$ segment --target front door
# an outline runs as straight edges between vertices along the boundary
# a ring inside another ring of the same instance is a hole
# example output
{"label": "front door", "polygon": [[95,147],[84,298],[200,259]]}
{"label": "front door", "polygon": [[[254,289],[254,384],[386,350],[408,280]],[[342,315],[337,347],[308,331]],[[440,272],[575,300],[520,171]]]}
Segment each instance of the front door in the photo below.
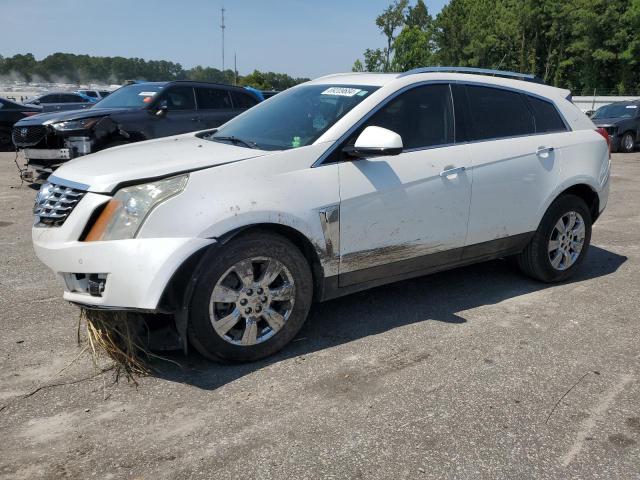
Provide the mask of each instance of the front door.
{"label": "front door", "polygon": [[412,88],[389,101],[368,120],[347,143],[353,143],[360,132],[368,126],[378,126],[394,131],[402,137],[404,149],[400,155],[356,160],[345,160],[340,163],[340,287],[383,278],[388,279],[456,262],[460,259],[466,236],[470,201],[471,183],[470,162],[466,144],[456,145],[453,109],[450,86],[446,84],[431,84]]}
{"label": "front door", "polygon": [[155,138],[170,136],[204,129],[197,114],[193,88],[190,86],[172,86],[161,94],[155,104],[158,108],[162,107],[166,107],[166,111],[159,115],[155,115],[153,124],[154,134]]}

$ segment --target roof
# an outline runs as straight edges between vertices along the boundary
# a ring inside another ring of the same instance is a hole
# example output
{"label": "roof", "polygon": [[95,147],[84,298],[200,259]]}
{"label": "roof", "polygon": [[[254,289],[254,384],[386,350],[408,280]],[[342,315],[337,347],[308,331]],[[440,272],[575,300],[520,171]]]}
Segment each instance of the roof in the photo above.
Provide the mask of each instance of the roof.
{"label": "roof", "polygon": [[532,76],[526,79],[515,79],[508,76],[513,72],[499,72],[501,76],[483,74],[474,68],[473,73],[460,73],[451,71],[447,68],[421,69],[403,73],[348,73],[329,75],[313,80],[310,84],[321,84],[365,85],[381,87],[392,84],[397,84],[398,88],[425,81],[456,81],[468,83],[477,83],[488,84],[525,91],[547,97],[561,98],[565,99],[572,93],[568,90],[562,89],[534,81]]}

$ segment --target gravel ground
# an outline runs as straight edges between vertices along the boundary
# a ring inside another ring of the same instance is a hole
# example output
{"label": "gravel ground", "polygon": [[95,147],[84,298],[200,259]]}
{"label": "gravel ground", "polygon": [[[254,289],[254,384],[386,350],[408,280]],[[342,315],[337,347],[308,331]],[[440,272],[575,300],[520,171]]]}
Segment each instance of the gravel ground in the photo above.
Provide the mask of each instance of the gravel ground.
{"label": "gravel ground", "polygon": [[505,261],[496,261],[399,283],[318,305],[297,340],[278,356],[250,365],[226,366],[207,363],[195,354],[172,356],[183,368],[161,363],[158,375],[143,379],[137,387],[124,381],[114,384],[110,373],[97,376],[88,355],[81,355],[76,341],[77,309],[61,300],[61,289],[53,275],[35,259],[30,242],[31,209],[35,192],[18,180],[12,154],[0,154],[0,320],[3,328],[0,347],[0,478],[134,478],[139,479],[270,478],[382,478],[640,478],[640,215],[640,154],[614,155],[612,192],[607,210],[594,228],[592,247],[585,265],[573,281],[552,287],[524,278]]}

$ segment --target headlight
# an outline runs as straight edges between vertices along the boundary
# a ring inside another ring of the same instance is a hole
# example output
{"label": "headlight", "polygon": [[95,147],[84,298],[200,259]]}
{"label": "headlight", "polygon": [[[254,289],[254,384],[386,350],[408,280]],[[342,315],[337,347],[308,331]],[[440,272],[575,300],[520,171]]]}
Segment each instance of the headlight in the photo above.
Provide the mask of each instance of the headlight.
{"label": "headlight", "polygon": [[94,126],[102,117],[94,117],[90,118],[86,118],[78,120],[65,121],[61,122],[53,123],[50,125],[55,129],[59,131],[64,131],[85,130],[90,128]]}
{"label": "headlight", "polygon": [[91,228],[84,241],[117,240],[134,238],[146,218],[155,207],[164,201],[182,192],[186,185],[189,176],[186,174],[147,183],[123,188],[117,191],[112,200],[110,200]]}

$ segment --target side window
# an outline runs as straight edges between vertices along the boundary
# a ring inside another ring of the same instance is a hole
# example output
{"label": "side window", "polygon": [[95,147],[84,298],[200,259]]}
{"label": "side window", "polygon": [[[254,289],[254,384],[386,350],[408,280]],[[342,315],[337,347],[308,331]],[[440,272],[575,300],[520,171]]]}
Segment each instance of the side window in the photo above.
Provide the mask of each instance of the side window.
{"label": "side window", "polygon": [[526,96],[534,115],[536,130],[537,133],[552,132],[566,131],[567,129],[556,109],[551,103],[532,96]]}
{"label": "side window", "polygon": [[166,106],[169,111],[174,110],[195,110],[195,103],[193,91],[193,88],[189,86],[174,86],[165,91],[159,99],[157,104],[160,106]]}
{"label": "side window", "polygon": [[50,94],[39,98],[40,103],[60,103],[61,101],[59,97],[61,97],[59,95],[55,94]]}
{"label": "side window", "polygon": [[231,101],[228,91],[222,89],[199,87],[195,87],[198,106],[199,109],[228,109],[232,108]]}
{"label": "side window", "polygon": [[454,126],[452,102],[449,84],[436,84],[417,87],[412,89],[400,95],[385,105],[369,119],[361,130],[369,126],[379,126],[393,131],[399,134],[402,138],[404,149],[421,148],[454,143]]}
{"label": "side window", "polygon": [[469,136],[471,140],[481,140],[531,134],[535,132],[534,117],[526,104],[522,94],[502,89],[467,85],[467,90],[472,128]]}
{"label": "side window", "polygon": [[97,93],[94,91],[84,91],[85,95],[86,95],[93,98],[97,98]]}
{"label": "side window", "polygon": [[248,94],[242,92],[232,91],[231,94],[233,98],[234,107],[241,109],[247,109],[254,106],[259,102],[255,98]]}

